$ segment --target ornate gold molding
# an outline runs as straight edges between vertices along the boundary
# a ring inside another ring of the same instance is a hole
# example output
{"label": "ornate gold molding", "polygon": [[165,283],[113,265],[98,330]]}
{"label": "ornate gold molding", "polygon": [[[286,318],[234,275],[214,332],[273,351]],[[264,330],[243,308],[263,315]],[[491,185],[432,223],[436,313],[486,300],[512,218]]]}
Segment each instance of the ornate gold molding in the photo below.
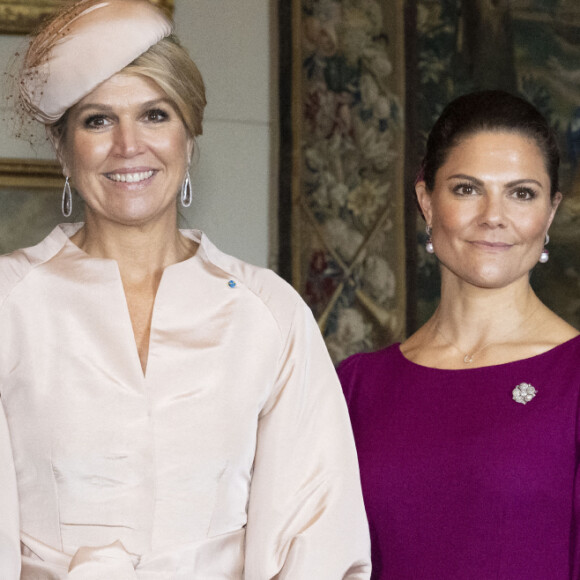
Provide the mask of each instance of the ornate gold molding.
{"label": "ornate gold molding", "polygon": [[21,188],[50,189],[54,188],[61,189],[64,183],[61,166],[55,161],[43,160],[15,159],[5,159],[0,159],[0,188]]}
{"label": "ornate gold molding", "polygon": [[[58,7],[62,6],[65,0],[0,0],[0,34],[27,34],[34,30],[42,21],[53,13]],[[149,0],[159,6],[171,16],[173,15],[174,4],[174,0]]]}

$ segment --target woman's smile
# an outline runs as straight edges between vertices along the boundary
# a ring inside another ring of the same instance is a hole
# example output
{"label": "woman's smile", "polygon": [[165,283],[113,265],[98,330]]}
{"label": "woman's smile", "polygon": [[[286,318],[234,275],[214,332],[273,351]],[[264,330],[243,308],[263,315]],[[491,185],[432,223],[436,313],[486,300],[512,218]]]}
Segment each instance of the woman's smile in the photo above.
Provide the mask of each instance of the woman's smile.
{"label": "woman's smile", "polygon": [[150,179],[156,172],[152,170],[139,171],[131,170],[127,170],[123,171],[115,172],[104,174],[108,179],[115,182],[136,184],[134,183],[141,183],[145,181]]}
{"label": "woman's smile", "polygon": [[493,242],[482,240],[475,240],[469,243],[473,244],[472,245],[483,250],[492,251],[506,251],[512,248],[514,244],[510,244],[501,242]]}

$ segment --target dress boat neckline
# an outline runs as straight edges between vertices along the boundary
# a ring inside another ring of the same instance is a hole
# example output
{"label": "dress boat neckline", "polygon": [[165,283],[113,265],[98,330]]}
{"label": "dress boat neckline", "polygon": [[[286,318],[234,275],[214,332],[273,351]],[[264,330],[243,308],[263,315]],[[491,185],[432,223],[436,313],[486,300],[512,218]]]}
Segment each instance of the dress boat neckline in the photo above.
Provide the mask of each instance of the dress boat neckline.
{"label": "dress boat neckline", "polygon": [[453,369],[431,367],[413,362],[404,355],[401,349],[401,343],[399,342],[392,344],[398,357],[405,364],[419,370],[450,373],[483,372],[495,369],[505,368],[510,365],[515,365],[528,363],[532,361],[536,361],[544,357],[550,356],[556,352],[580,341],[580,334],[579,334],[541,353],[528,357],[504,363],[476,367]]}

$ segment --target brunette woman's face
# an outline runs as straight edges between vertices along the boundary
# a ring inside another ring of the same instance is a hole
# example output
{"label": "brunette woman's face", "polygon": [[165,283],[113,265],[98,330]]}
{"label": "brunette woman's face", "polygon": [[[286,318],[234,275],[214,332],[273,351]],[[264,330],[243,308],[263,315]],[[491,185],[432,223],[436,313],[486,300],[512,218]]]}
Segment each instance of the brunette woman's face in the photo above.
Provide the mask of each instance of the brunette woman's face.
{"label": "brunette woman's face", "polygon": [[443,271],[475,286],[489,288],[504,287],[525,277],[537,262],[542,251],[545,238],[561,198],[560,192],[551,201],[550,194],[550,181],[542,153],[534,141],[517,132],[480,132],[465,138],[450,151],[446,161],[437,171],[433,191],[429,193],[424,182],[419,182],[416,187],[417,196],[427,222],[432,228],[432,242]]}
{"label": "brunette woman's face", "polygon": [[57,147],[66,174],[70,175],[73,185],[86,202],[87,219],[105,220],[126,225],[142,225],[165,217],[176,222],[176,196],[184,179],[192,149],[193,143],[175,106],[155,82],[144,77],[119,73],[103,83],[70,110],[63,143]]}

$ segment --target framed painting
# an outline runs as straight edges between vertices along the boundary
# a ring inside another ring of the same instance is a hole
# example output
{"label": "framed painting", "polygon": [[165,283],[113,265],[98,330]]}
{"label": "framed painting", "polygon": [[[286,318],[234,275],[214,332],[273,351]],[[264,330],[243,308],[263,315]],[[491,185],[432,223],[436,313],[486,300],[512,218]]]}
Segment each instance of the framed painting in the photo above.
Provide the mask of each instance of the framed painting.
{"label": "framed painting", "polygon": [[[46,159],[36,159],[20,157],[10,158],[0,158],[0,188],[20,189],[57,188],[62,187],[62,175],[60,167],[54,160]],[[36,29],[42,21],[64,4],[65,0],[0,0],[0,34],[13,35],[25,35]],[[174,0],[149,0],[159,6],[172,17],[173,14]]]}
{"label": "framed painting", "polygon": [[302,295],[314,313],[335,364],[355,352],[375,349],[402,338],[405,333],[406,301],[406,273],[404,227],[404,156],[401,145],[404,141],[404,0],[293,0],[280,3],[281,59],[281,139],[279,225],[279,270]]}

